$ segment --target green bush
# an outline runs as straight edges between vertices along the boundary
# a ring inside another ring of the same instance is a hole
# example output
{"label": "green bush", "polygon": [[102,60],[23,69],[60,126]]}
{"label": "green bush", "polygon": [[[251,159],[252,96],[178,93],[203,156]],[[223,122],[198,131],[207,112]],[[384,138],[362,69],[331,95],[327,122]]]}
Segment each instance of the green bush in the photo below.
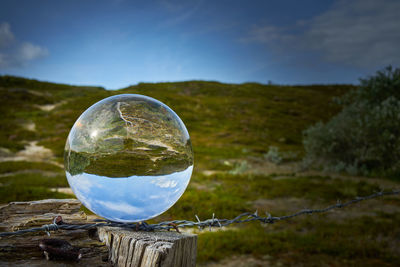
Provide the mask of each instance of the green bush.
{"label": "green bush", "polygon": [[382,175],[400,178],[400,69],[387,68],[377,72],[375,76],[360,80],[361,82],[359,89],[351,91],[335,101],[344,106],[343,110],[326,123],[320,122],[308,128],[304,133],[303,142],[306,154],[304,161],[307,166],[312,165],[322,167],[326,170],[341,172],[343,171],[352,174],[375,175]]}

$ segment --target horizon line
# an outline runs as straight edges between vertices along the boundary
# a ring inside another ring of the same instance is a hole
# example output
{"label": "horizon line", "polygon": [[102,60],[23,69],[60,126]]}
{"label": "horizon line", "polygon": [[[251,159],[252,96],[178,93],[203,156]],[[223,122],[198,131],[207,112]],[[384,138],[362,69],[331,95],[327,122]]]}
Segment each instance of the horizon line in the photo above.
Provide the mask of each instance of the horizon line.
{"label": "horizon line", "polygon": [[255,84],[266,86],[319,86],[357,86],[360,84],[348,83],[339,83],[335,82],[319,83],[286,83],[288,84],[280,83],[276,83],[272,81],[269,81],[266,83],[254,81],[249,81],[238,83],[218,81],[218,80],[195,79],[183,80],[168,81],[164,80],[156,81],[140,81],[134,84],[130,84],[124,87],[116,88],[108,88],[102,85],[91,84],[77,83],[76,84],[65,82],[58,82],[47,80],[43,80],[31,77],[27,77],[7,74],[0,74],[0,77],[9,77],[34,81],[44,83],[48,83],[61,85],[65,85],[75,87],[88,87],[101,88],[105,90],[111,91],[115,91],[127,89],[131,87],[139,86],[141,84],[149,84],[176,83],[195,82],[216,83],[232,85],[236,85]]}

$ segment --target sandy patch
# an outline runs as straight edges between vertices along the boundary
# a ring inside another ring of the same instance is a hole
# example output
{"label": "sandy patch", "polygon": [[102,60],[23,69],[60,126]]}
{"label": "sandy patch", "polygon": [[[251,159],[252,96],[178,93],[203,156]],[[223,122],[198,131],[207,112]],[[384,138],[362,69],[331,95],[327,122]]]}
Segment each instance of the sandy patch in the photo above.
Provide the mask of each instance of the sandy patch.
{"label": "sandy patch", "polygon": [[74,195],[74,194],[71,188],[69,187],[64,187],[60,188],[51,188],[50,190],[53,192],[58,192],[67,194]]}
{"label": "sandy patch", "polygon": [[[195,234],[199,235],[210,232],[230,231],[237,231],[240,229],[232,225],[228,226],[216,227],[211,227],[211,230],[209,227],[205,227],[200,230],[198,227],[191,227],[183,228],[179,228],[180,231],[184,233]],[[170,230],[173,231],[173,230],[174,229]]]}
{"label": "sandy patch", "polygon": [[35,106],[43,111],[49,111],[53,110],[56,106],[56,104],[48,104],[44,105],[37,105]]}
{"label": "sandy patch", "polygon": [[66,103],[66,101],[60,101],[60,102],[53,104],[39,105],[35,105],[35,107],[36,107],[43,111],[47,111],[47,112],[52,110],[59,106],[60,106]]}
{"label": "sandy patch", "polygon": [[23,124],[22,123],[22,127],[29,131],[36,131],[36,124],[33,122],[28,122]]}
{"label": "sandy patch", "polygon": [[202,171],[202,175],[203,174],[206,176],[210,176],[218,173],[222,173],[224,171],[209,170],[206,170]]}
{"label": "sandy patch", "polygon": [[61,168],[64,168],[63,164],[61,164],[53,160],[54,156],[51,150],[43,146],[37,146],[38,141],[31,141],[26,145],[24,150],[19,151],[15,154],[9,153],[0,153],[0,162],[11,161],[19,161],[42,162],[46,162],[57,166]]}
{"label": "sandy patch", "polygon": [[28,93],[38,96],[45,96],[52,95],[48,92],[45,92],[45,93],[38,91],[32,90],[28,90]]}

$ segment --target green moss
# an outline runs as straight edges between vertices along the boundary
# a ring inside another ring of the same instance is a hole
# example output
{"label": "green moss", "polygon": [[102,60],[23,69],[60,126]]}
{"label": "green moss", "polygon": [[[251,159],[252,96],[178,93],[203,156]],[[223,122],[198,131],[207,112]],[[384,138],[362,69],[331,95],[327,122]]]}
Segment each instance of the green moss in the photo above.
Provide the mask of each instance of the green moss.
{"label": "green moss", "polygon": [[46,171],[61,172],[64,170],[58,166],[49,163],[37,162],[17,161],[9,161],[7,162],[0,162],[0,174],[4,173],[8,173],[15,172],[23,170],[37,170]]}
{"label": "green moss", "polygon": [[50,191],[50,188],[61,187],[67,187],[68,183],[64,174],[62,174],[55,176],[45,176],[42,174],[36,172],[28,173],[13,175],[1,177],[0,194],[1,198],[0,203],[6,203],[12,201],[22,201],[35,200],[49,198],[66,198],[72,196],[61,193],[55,192]]}
{"label": "green moss", "polygon": [[47,187],[41,186],[25,186],[23,187],[0,187],[1,203],[6,203],[16,201],[28,201],[45,199],[54,198],[71,198],[71,195],[66,194],[57,192],[50,191]]}

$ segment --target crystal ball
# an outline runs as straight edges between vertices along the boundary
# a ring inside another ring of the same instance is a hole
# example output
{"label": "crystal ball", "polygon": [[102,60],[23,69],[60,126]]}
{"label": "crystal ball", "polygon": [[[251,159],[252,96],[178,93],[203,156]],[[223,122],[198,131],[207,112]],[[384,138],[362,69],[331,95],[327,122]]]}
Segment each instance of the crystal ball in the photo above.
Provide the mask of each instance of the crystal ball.
{"label": "crystal ball", "polygon": [[73,126],[66,141],[64,160],[66,175],[71,188],[79,200],[90,210],[96,214],[111,221],[122,222],[135,222],[150,219],[166,211],[180,198],[189,183],[193,168],[193,153],[189,134],[183,122],[174,111],[160,101],[150,97],[134,94],[122,94],[106,98],[94,104],[81,114]]}

